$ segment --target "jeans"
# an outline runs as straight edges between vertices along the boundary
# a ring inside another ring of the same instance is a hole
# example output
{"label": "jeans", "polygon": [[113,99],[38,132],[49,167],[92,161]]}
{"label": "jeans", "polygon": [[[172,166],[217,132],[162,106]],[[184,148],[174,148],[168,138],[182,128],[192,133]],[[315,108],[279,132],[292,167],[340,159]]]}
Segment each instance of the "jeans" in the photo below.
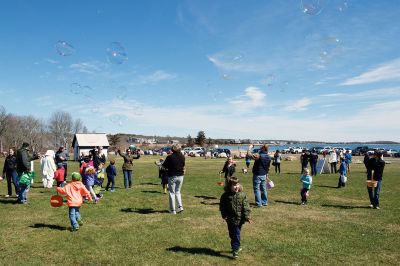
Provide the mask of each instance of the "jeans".
{"label": "jeans", "polygon": [[237,251],[240,247],[240,240],[241,226],[243,225],[238,225],[234,223],[227,221],[229,236],[231,240],[231,246],[232,250]]}
{"label": "jeans", "polygon": [[275,163],[275,173],[280,173],[280,163]]}
{"label": "jeans", "polygon": [[131,188],[132,184],[132,170],[123,170],[124,180],[124,187],[127,188]]}
{"label": "jeans", "polygon": [[311,174],[312,176],[316,176],[317,174],[317,166],[316,168],[317,164],[316,162],[314,163],[315,162],[311,163]]}
{"label": "jeans", "polygon": [[175,200],[177,204],[179,209],[183,209],[182,201],[181,196],[180,190],[181,190],[183,183],[184,176],[172,176],[168,177],[168,181],[169,201],[169,208],[171,212],[175,212],[176,211],[175,204]]}
{"label": "jeans", "polygon": [[368,188],[368,192],[370,200],[370,203],[375,207],[379,207],[379,201],[380,191],[382,184],[382,180],[379,180],[376,187],[375,188],[369,187]]}
{"label": "jeans", "polygon": [[19,190],[18,197],[18,201],[22,203],[26,203],[27,201],[27,194],[29,190],[29,185],[23,184],[19,184]]}
{"label": "jeans", "polygon": [[6,172],[7,186],[8,191],[8,195],[12,196],[12,187],[11,183],[15,184],[14,185],[16,195],[18,195],[19,188],[18,187],[18,175],[16,171],[15,170],[13,171]]}
{"label": "jeans", "polygon": [[266,188],[266,175],[259,175],[261,176],[254,175],[253,178],[253,187],[255,198],[255,202],[257,206],[266,205],[268,204],[268,196]]}
{"label": "jeans", "polygon": [[107,176],[107,181],[108,181],[106,186],[106,190],[108,190],[111,184],[111,190],[114,190],[115,182],[115,177],[113,176]]}
{"label": "jeans", "polygon": [[79,226],[78,222],[81,218],[80,211],[80,207],[69,207],[69,218],[71,223],[71,227],[74,229],[79,228]]}

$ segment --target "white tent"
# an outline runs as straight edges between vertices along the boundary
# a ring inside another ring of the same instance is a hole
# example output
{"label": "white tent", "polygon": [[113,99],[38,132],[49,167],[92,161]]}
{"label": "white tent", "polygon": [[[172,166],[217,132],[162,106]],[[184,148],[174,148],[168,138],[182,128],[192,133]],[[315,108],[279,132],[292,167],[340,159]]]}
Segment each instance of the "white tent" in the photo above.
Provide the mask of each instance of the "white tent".
{"label": "white tent", "polygon": [[317,173],[320,174],[324,173],[325,174],[329,174],[330,172],[330,165],[327,159],[323,158],[324,159],[319,159],[317,163]]}
{"label": "white tent", "polygon": [[110,146],[108,141],[107,136],[105,133],[77,133],[74,137],[72,144],[72,146],[74,150],[74,159],[75,161],[79,160],[81,154],[83,153],[85,155],[90,153],[88,152],[98,146],[102,146],[103,147],[102,154],[103,154],[107,157],[108,150],[109,146]]}

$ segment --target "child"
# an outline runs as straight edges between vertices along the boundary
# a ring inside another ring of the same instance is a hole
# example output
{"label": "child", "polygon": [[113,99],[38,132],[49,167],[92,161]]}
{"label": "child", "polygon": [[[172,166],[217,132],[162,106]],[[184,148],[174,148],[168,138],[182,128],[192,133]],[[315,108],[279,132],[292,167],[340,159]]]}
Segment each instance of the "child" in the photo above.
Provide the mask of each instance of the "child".
{"label": "child", "polygon": [[241,229],[242,225],[246,222],[252,223],[250,216],[250,207],[247,198],[246,194],[244,193],[238,179],[235,177],[231,177],[228,182],[228,184],[225,188],[225,191],[221,197],[220,202],[220,211],[223,219],[227,222],[229,234],[231,240],[232,256],[237,259],[239,251],[241,251],[240,244],[240,237]]}
{"label": "child", "polygon": [[85,187],[80,180],[81,180],[81,175],[75,171],[72,175],[72,182],[68,184],[64,187],[57,187],[56,189],[58,193],[63,194],[67,196],[67,204],[69,208],[69,216],[71,224],[71,231],[75,231],[79,230],[79,226],[82,226],[83,224],[80,213],[80,208],[83,202],[82,197],[83,196],[90,200],[92,199],[90,193]]}
{"label": "child", "polygon": [[55,173],[54,179],[55,179],[57,183],[57,187],[64,187],[64,176],[65,170],[62,163],[57,163],[57,169]]}
{"label": "child", "polygon": [[339,170],[340,176],[339,174],[338,188],[345,187],[345,183],[347,178],[345,177],[347,172],[347,168],[346,161],[344,157],[341,157],[340,160],[340,165]]}
{"label": "child", "polygon": [[21,176],[17,177],[20,179],[18,180],[19,188],[18,197],[17,202],[23,204],[27,204],[28,194],[29,189],[32,183],[33,179],[35,175],[34,172],[24,172]]}
{"label": "child", "polygon": [[163,158],[160,158],[158,163],[156,160],[155,164],[159,167],[159,177],[161,180],[161,182],[163,189],[164,194],[168,193],[167,192],[168,181],[167,172],[165,168],[164,168],[162,164],[163,164],[164,160]]}
{"label": "child", "polygon": [[93,187],[97,178],[97,174],[95,169],[91,166],[90,166],[86,168],[85,173],[83,177],[84,181],[84,184],[86,188],[90,193],[96,204],[97,202],[98,204],[99,199],[93,189]]}
{"label": "child", "polygon": [[235,169],[236,165],[232,158],[233,157],[228,157],[224,165],[222,171],[221,169],[220,174],[225,173],[225,181],[226,181],[231,177],[232,177],[236,170]]}
{"label": "child", "polygon": [[312,181],[312,177],[310,176],[310,172],[308,168],[304,168],[303,170],[303,174],[300,179],[303,185],[303,189],[302,187],[300,194],[301,194],[301,205],[303,205],[307,204],[307,197],[309,193],[309,191],[311,187]]}
{"label": "child", "polygon": [[104,163],[100,162],[97,167],[98,167],[96,172],[97,174],[97,178],[96,176],[94,184],[93,189],[95,193],[98,198],[102,198],[103,196],[102,192],[101,192],[103,181],[104,183]]}
{"label": "child", "polygon": [[115,188],[115,177],[117,174],[115,165],[115,161],[114,159],[110,159],[110,163],[107,167],[106,169],[107,179],[106,191],[110,190],[109,189],[110,184],[111,184],[111,188],[110,192],[114,192],[115,191],[114,186]]}

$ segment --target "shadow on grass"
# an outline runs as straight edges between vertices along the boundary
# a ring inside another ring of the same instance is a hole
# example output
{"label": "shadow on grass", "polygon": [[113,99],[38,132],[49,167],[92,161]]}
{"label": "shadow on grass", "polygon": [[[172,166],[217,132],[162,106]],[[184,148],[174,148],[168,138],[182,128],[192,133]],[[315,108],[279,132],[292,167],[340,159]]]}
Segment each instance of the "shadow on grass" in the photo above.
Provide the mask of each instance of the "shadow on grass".
{"label": "shadow on grass", "polygon": [[16,199],[0,199],[0,203],[3,204],[17,204],[17,203]]}
{"label": "shadow on grass", "polygon": [[213,197],[201,195],[199,196],[195,196],[193,197],[204,199],[206,200],[217,199],[216,197]]}
{"label": "shadow on grass", "polygon": [[276,200],[274,201],[278,203],[289,204],[296,205],[300,205],[299,202],[293,201],[286,201],[280,200]]}
{"label": "shadow on grass", "polygon": [[234,259],[232,257],[224,254],[223,255],[221,251],[216,251],[212,249],[208,248],[189,248],[177,246],[172,247],[165,250],[169,251],[176,252],[182,252],[197,255],[207,255],[211,256],[222,257],[230,259]]}
{"label": "shadow on grass", "polygon": [[355,206],[341,205],[337,205],[325,204],[320,205],[323,207],[331,207],[335,208],[348,209],[355,209],[359,208],[364,209],[369,209],[369,207],[367,206]]}
{"label": "shadow on grass", "polygon": [[147,183],[142,182],[144,183],[140,183],[140,185],[149,185],[160,186],[160,184],[159,183],[145,182]]}
{"label": "shadow on grass", "polygon": [[338,187],[337,186],[333,186],[321,185],[314,185],[315,187],[330,188],[337,189]]}
{"label": "shadow on grass", "polygon": [[221,203],[217,202],[207,202],[204,201],[200,202],[201,204],[206,205],[218,205]]}
{"label": "shadow on grass", "polygon": [[133,212],[141,214],[145,214],[162,213],[170,213],[166,210],[155,210],[151,208],[125,208],[120,210],[123,212]]}
{"label": "shadow on grass", "polygon": [[147,191],[140,191],[143,193],[148,193],[157,194],[161,194],[161,192],[157,191],[149,191],[145,190]]}
{"label": "shadow on grass", "polygon": [[48,228],[50,229],[62,231],[67,230],[67,228],[63,226],[48,224],[39,223],[35,224],[28,227],[35,228]]}

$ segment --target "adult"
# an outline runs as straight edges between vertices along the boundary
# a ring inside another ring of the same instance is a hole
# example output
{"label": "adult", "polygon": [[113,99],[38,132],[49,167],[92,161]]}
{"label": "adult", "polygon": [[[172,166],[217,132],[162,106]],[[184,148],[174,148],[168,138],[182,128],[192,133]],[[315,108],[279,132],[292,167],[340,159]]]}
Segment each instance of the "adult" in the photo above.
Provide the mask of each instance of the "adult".
{"label": "adult", "polygon": [[375,209],[380,209],[380,192],[382,184],[383,171],[385,166],[385,162],[382,157],[382,152],[378,150],[374,154],[374,158],[371,162],[372,169],[373,171],[372,180],[377,181],[377,185],[375,188],[369,187],[368,188],[368,192],[371,204],[370,207],[372,207]]}
{"label": "adult", "polygon": [[282,159],[281,154],[279,150],[276,150],[275,154],[274,155],[274,160],[275,170],[275,174],[280,174],[280,169],[281,161]]}
{"label": "adult", "polygon": [[307,168],[309,161],[309,152],[305,150],[303,150],[301,155],[300,157],[301,169],[300,174],[302,174],[303,173],[305,168]]}
{"label": "adult", "polygon": [[30,144],[26,142],[24,142],[19,150],[17,150],[16,157],[17,166],[18,182],[18,198],[17,202],[22,203],[27,203],[27,193],[30,186],[30,183],[26,183],[22,182],[21,176],[25,173],[31,172],[31,161],[32,161],[38,158],[37,154],[33,154],[31,157],[29,153],[30,148]]}
{"label": "adult", "polygon": [[352,156],[349,150],[346,150],[346,154],[345,152],[344,156],[347,169],[347,173],[350,173],[350,165],[352,161]]}
{"label": "adult", "polygon": [[[181,190],[183,183],[184,176],[185,170],[185,158],[181,152],[181,146],[178,144],[173,144],[172,147],[172,154],[168,155],[165,160],[163,164],[167,171],[168,182],[169,200],[169,212],[172,214],[180,213],[184,210],[181,197]],[[177,209],[175,208],[177,203]]]}
{"label": "adult", "polygon": [[266,181],[270,166],[271,160],[268,154],[268,145],[264,144],[261,148],[258,154],[253,155],[254,160],[254,164],[252,169],[253,177],[253,191],[254,191],[256,207],[267,206],[268,204],[268,199]]}
{"label": "adult", "polygon": [[69,158],[69,155],[67,150],[62,146],[60,146],[58,150],[55,154],[55,160],[56,164],[61,163],[62,163],[63,166],[65,170],[64,176],[64,180],[67,181],[67,162]]}
{"label": "adult", "polygon": [[331,171],[331,173],[337,173],[337,155],[336,150],[332,150],[331,152],[330,150],[329,160]]}
{"label": "adult", "polygon": [[317,149],[313,149],[310,156],[311,175],[314,176],[318,175],[317,174],[317,168],[318,158],[318,154],[316,150]]}
{"label": "adult", "polygon": [[133,155],[131,149],[127,148],[125,154],[122,154],[120,150],[118,150],[118,153],[122,158],[123,156],[124,162],[122,167],[124,179],[124,185],[125,189],[133,187],[132,186],[132,182],[133,164],[133,160],[135,159],[139,159],[140,157],[140,153],[137,153],[136,157],[134,156]]}
{"label": "adult", "polygon": [[16,169],[17,169],[17,161],[14,148],[9,148],[9,153],[5,159],[3,169],[3,177],[5,177],[7,181],[7,193],[4,197],[8,197],[12,196],[12,183],[14,184],[15,192],[15,194],[18,194],[18,177]]}
{"label": "adult", "polygon": [[104,154],[102,152],[103,148],[102,146],[98,146],[98,147],[92,150],[91,151],[91,152],[93,159],[94,168],[97,170],[99,165],[102,163],[105,164],[106,162],[106,158]]}
{"label": "adult", "polygon": [[42,173],[42,177],[43,187],[46,188],[52,188],[54,180],[55,173],[57,169],[54,159],[55,154],[53,150],[47,150],[44,156],[40,161]]}

